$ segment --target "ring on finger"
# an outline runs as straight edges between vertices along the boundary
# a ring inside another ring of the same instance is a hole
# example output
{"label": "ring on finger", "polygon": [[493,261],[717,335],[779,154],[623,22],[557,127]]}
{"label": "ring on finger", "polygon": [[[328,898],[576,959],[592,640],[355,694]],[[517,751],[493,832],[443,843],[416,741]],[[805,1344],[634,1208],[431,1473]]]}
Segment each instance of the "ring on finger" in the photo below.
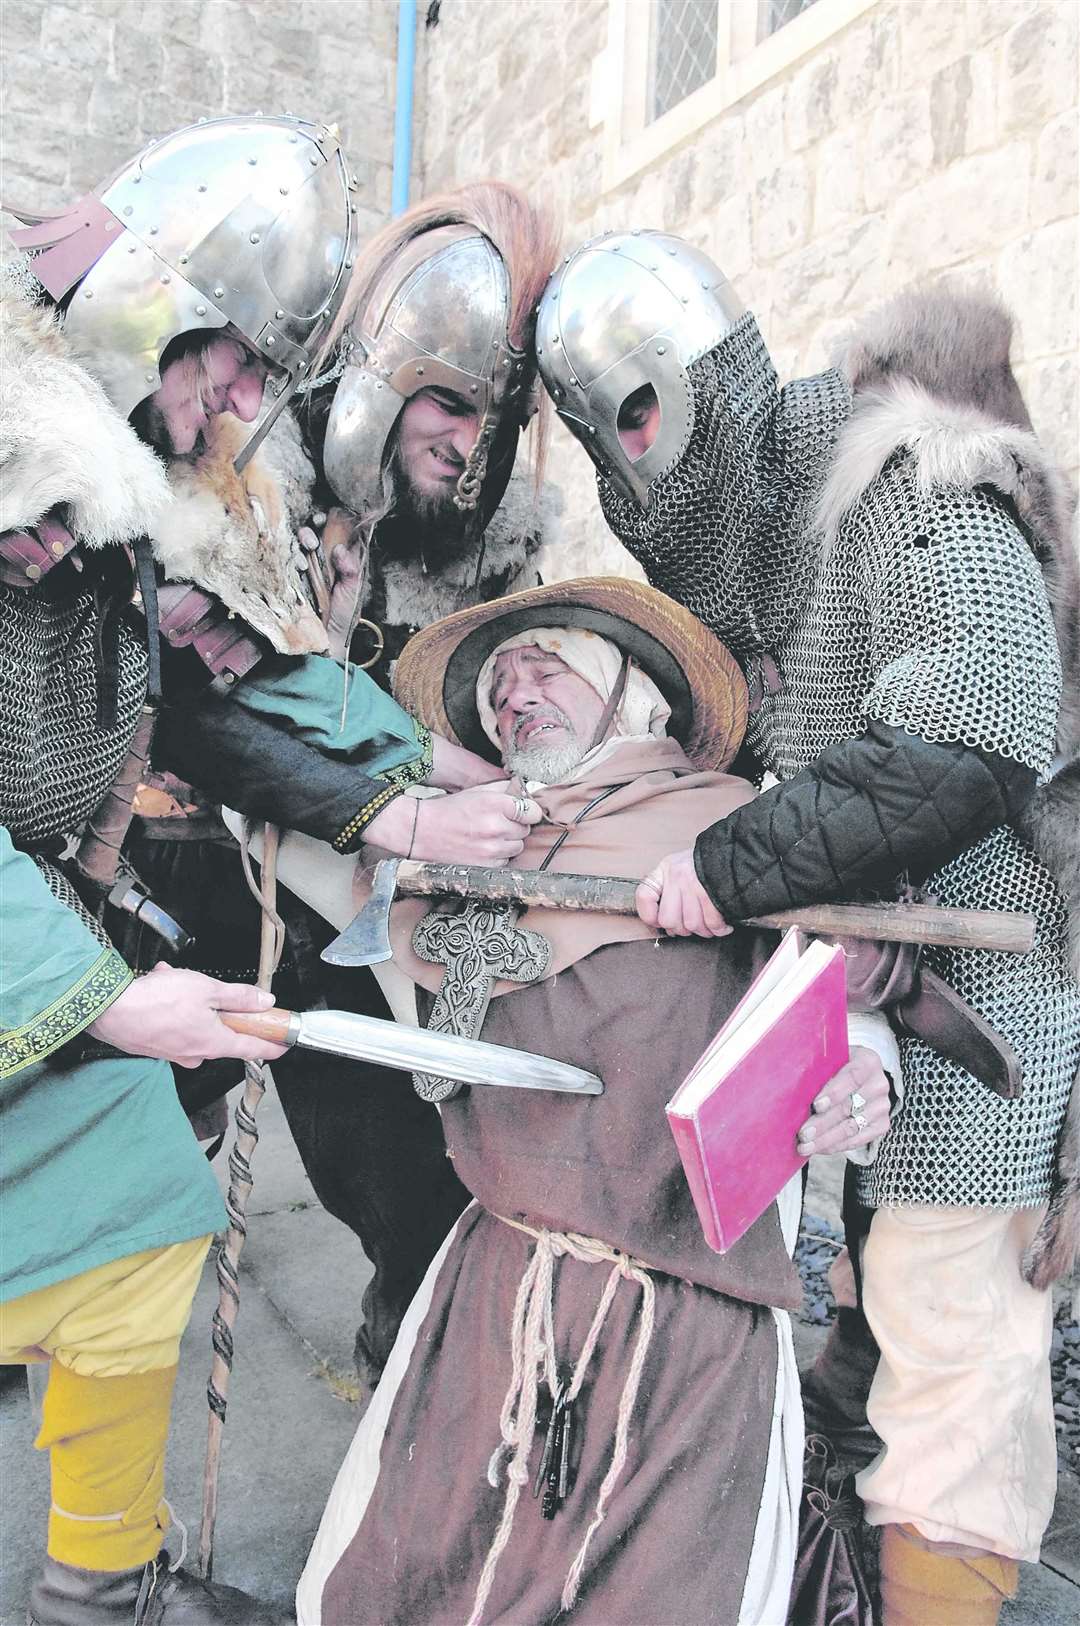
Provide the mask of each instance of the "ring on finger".
{"label": "ring on finger", "polygon": [[654,892],[658,898],[662,896],[662,886],[654,879],[650,877],[645,877],[639,884],[648,888]]}
{"label": "ring on finger", "polygon": [[862,1130],[865,1128],[868,1120],[864,1114],[857,1112],[851,1112],[850,1116],[857,1129]]}
{"label": "ring on finger", "polygon": [[849,1098],[849,1114],[853,1119],[857,1119],[862,1110],[867,1104],[865,1097],[859,1091],[853,1091]]}
{"label": "ring on finger", "polygon": [[529,799],[520,795],[514,797],[515,810],[519,821],[524,822],[527,818],[529,810]]}

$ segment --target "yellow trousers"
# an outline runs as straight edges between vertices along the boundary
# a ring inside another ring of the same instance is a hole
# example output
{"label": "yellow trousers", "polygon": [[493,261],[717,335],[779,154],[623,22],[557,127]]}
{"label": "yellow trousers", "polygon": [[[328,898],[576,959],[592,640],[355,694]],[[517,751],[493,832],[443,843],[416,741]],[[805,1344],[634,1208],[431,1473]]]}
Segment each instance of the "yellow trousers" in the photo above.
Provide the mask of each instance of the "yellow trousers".
{"label": "yellow trousers", "polygon": [[47,1360],[51,1363],[37,1448],[49,1450],[52,1488],[48,1550],[53,1559],[86,1569],[111,1573],[137,1567],[155,1555],[170,1519],[163,1496],[165,1454],[180,1338],[186,1326],[210,1238],[203,1238],[133,1255],[0,1305],[0,1362],[8,1364]]}

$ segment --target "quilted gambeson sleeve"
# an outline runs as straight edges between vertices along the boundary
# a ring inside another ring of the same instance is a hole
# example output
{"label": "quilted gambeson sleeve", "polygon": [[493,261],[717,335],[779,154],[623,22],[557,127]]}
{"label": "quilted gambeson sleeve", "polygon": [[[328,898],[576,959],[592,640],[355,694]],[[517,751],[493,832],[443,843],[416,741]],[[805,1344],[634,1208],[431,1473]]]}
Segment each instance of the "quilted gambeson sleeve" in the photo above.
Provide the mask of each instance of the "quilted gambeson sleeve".
{"label": "quilted gambeson sleeve", "polygon": [[806,769],[709,828],[697,840],[694,862],[700,879],[721,912],[731,921],[820,901],[857,898],[862,892],[890,893],[899,875],[918,880],[1020,810],[1036,787],[1033,770],[1014,761],[960,744],[940,744],[883,724],[872,724],[864,736],[828,748]]}

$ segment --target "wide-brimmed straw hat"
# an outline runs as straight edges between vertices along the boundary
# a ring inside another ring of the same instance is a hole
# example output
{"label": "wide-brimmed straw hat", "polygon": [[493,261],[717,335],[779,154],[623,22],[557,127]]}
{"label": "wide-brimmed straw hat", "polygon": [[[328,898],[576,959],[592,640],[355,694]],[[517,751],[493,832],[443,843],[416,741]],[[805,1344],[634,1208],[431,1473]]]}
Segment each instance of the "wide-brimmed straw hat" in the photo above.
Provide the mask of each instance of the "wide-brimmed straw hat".
{"label": "wide-brimmed straw hat", "polygon": [[689,611],[650,585],[620,577],[585,577],[545,585],[462,610],[414,634],[401,653],[393,678],[397,701],[433,731],[493,760],[497,752],[480,725],[476,702],[476,680],[483,663],[498,645],[516,633],[543,626],[569,626],[590,630],[615,642],[656,684],[672,708],[667,732],[681,742],[690,760],[697,768],[721,770],[731,762],[743,739],[747,717],[747,686],[732,653]]}

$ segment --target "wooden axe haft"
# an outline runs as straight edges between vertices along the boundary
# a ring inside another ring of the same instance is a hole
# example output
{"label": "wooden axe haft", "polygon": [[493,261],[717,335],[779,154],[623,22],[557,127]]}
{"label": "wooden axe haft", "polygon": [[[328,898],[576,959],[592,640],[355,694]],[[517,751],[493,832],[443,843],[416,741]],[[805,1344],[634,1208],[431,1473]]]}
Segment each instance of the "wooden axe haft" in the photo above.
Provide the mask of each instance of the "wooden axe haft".
{"label": "wooden axe haft", "polygon": [[[323,951],[323,960],[340,965],[376,964],[390,958],[389,911],[395,895],[410,897],[452,896],[491,902],[515,902],[523,906],[595,911],[624,915],[636,914],[636,881],[621,878],[388,859],[377,865],[371,897],[347,928]],[[1022,954],[1031,951],[1036,923],[1030,914],[903,903],[817,904],[748,918],[740,924],[781,930],[794,925],[811,934],[918,943],[964,949],[977,948]]]}

